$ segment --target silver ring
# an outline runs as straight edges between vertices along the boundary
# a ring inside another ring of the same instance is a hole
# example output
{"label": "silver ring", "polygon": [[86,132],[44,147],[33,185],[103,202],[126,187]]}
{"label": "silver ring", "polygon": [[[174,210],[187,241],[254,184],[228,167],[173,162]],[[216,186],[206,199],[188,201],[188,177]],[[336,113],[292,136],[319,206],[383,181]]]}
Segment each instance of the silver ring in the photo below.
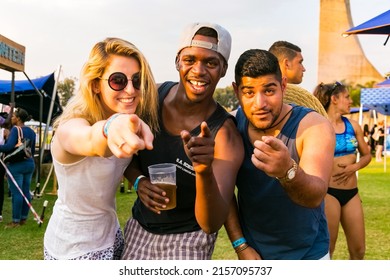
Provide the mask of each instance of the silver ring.
{"label": "silver ring", "polygon": [[127,142],[123,142],[117,146],[119,147],[117,148],[121,149],[126,143]]}

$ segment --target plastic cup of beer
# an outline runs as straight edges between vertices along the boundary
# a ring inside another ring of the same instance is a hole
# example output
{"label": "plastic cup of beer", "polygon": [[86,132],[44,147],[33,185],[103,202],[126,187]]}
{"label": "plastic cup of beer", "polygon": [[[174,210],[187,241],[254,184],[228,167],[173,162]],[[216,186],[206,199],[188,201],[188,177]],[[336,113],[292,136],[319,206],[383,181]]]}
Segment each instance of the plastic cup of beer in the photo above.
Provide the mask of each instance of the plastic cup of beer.
{"label": "plastic cup of beer", "polygon": [[166,206],[166,208],[162,208],[156,207],[156,209],[161,210],[168,210],[172,209],[176,207],[176,164],[168,163],[163,163],[159,164],[148,166],[149,175],[151,183],[156,185],[162,189],[166,192],[166,197],[169,198],[169,202]]}

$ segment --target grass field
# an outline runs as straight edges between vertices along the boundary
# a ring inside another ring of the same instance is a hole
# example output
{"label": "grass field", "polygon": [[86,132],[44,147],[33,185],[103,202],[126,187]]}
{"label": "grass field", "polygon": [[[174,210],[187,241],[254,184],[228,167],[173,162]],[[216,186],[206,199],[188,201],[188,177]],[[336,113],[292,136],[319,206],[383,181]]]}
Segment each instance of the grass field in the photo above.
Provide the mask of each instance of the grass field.
{"label": "grass field", "polygon": [[[383,163],[376,163],[374,159],[369,166],[359,172],[359,192],[362,198],[365,215],[366,231],[366,260],[390,260],[390,160],[388,157],[387,162],[387,171],[385,174]],[[38,214],[41,214],[44,200],[48,200],[48,206],[45,212],[44,224],[40,227],[33,219],[33,215],[30,215],[26,225],[12,229],[5,229],[4,225],[11,221],[11,199],[6,196],[4,205],[3,214],[4,221],[0,225],[0,260],[38,260],[42,259],[43,253],[43,235],[55,201],[56,195],[46,194],[52,191],[53,187],[50,180],[44,195],[40,198],[35,198],[32,202],[33,207]],[[135,192],[127,193],[127,191],[121,193],[118,188],[117,199],[118,216],[122,227],[123,227],[131,212],[131,207],[136,196]],[[237,259],[228,239],[225,230],[221,228],[219,235],[213,257],[213,259],[233,260]],[[334,259],[341,260],[349,259],[346,247],[344,234],[340,228],[339,238],[334,256]],[[35,190],[35,185],[33,185],[31,190]],[[42,187],[45,180],[42,180]]]}

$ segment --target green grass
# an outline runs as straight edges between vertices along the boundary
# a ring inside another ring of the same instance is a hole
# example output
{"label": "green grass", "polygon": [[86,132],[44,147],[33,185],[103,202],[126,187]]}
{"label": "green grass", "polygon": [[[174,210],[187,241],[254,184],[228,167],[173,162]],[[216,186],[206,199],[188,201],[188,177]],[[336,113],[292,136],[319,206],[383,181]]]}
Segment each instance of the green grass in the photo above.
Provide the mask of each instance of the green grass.
{"label": "green grass", "polygon": [[[384,172],[383,163],[376,163],[375,159],[365,168],[359,172],[359,192],[362,198],[365,216],[366,232],[366,260],[390,260],[390,167],[390,160],[388,157],[387,162],[387,173]],[[32,202],[33,207],[40,216],[44,200],[48,200],[49,204],[45,212],[44,224],[39,227],[37,223],[33,220],[33,215],[30,215],[26,225],[12,229],[5,229],[4,227],[11,219],[11,199],[7,197],[8,188],[6,188],[3,216],[4,220],[0,225],[0,260],[38,260],[42,259],[43,253],[43,237],[56,197],[46,193],[52,191],[52,184],[50,180],[45,193],[41,198],[35,198]],[[123,227],[131,213],[131,207],[136,197],[134,191],[130,193],[120,193],[118,188],[117,199],[118,216],[122,227]],[[228,239],[225,230],[221,229],[218,237],[213,259],[232,260],[237,259]],[[333,259],[344,260],[348,259],[348,254],[342,229],[340,229],[339,237]],[[43,185],[45,178],[40,182]],[[31,189],[35,190],[35,184]]]}

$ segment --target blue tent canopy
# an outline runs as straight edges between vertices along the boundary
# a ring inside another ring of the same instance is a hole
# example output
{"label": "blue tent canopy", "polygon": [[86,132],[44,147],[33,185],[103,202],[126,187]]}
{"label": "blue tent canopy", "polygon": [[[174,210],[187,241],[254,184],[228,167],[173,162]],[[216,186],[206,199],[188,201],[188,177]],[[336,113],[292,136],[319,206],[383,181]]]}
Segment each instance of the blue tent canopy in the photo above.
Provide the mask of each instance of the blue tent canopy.
{"label": "blue tent canopy", "polygon": [[[34,84],[32,85],[29,80],[18,80],[14,82],[15,103],[15,107],[20,107],[26,110],[33,118],[35,120],[46,122],[49,112],[52,95],[55,83],[54,73],[40,78],[30,80]],[[8,105],[11,102],[12,80],[0,80],[0,103]],[[52,115],[54,117],[62,112],[58,96],[56,93]],[[43,97],[43,108],[40,108],[40,101],[42,95]],[[40,120],[40,109],[42,109],[42,120]],[[36,88],[41,94],[41,96],[37,93]],[[36,89],[32,86],[35,85]]]}
{"label": "blue tent canopy", "polygon": [[384,87],[382,88],[363,88],[361,91],[361,106],[367,107],[380,113],[384,115],[390,115],[390,87]]}
{"label": "blue tent canopy", "polygon": [[[371,109],[375,110],[380,113],[387,116],[390,115],[390,87],[383,87],[381,88],[366,88],[361,90],[361,106],[369,107]],[[387,162],[386,158],[387,152],[387,145],[385,145],[384,154],[385,158],[384,163],[384,170],[386,173],[386,168]],[[388,138],[387,132],[385,132],[384,140],[387,144],[387,136]],[[387,118],[385,118],[385,130],[387,127],[386,122]]]}
{"label": "blue tent canopy", "polygon": [[376,84],[376,86],[381,87],[390,87],[390,79],[387,79],[381,82]]}
{"label": "blue tent canopy", "polygon": [[343,33],[343,34],[347,35],[356,34],[381,34],[390,35],[390,10],[387,11],[359,25],[350,29]]}
{"label": "blue tent canopy", "polygon": [[[360,112],[360,108],[359,107],[355,107],[350,109],[350,114],[358,113]],[[370,109],[366,107],[363,107],[362,111],[364,112],[368,112]]]}

